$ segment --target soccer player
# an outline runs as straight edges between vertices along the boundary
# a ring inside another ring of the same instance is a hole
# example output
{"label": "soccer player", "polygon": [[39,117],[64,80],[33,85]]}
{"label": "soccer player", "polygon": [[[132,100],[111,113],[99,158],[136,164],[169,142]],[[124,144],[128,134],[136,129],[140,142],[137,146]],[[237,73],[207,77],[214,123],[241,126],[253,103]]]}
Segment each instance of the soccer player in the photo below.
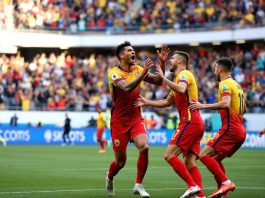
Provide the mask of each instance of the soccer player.
{"label": "soccer player", "polygon": [[97,111],[98,111],[97,124],[97,141],[99,142],[100,146],[100,150],[97,152],[101,153],[105,153],[105,144],[107,144],[107,141],[103,139],[102,138],[103,133],[104,133],[106,121],[105,122],[105,117],[103,113],[102,112],[101,108],[98,108]]}
{"label": "soccer player", "polygon": [[227,192],[235,190],[235,185],[227,178],[222,160],[227,157],[231,157],[241,146],[244,142],[246,137],[246,130],[244,127],[243,119],[243,115],[246,110],[246,105],[244,99],[244,94],[242,89],[236,81],[232,79],[231,74],[233,66],[232,61],[228,58],[224,57],[216,61],[215,68],[215,73],[217,77],[217,81],[220,81],[219,85],[218,96],[218,102],[213,104],[202,104],[198,102],[192,102],[191,107],[190,105],[191,110],[198,109],[203,109],[220,110],[220,113],[222,122],[222,126],[216,135],[215,134],[203,149],[200,154],[200,160],[215,177],[218,187],[210,197],[215,197],[222,196],[226,198]]}
{"label": "soccer player", "polygon": [[[200,141],[204,132],[204,124],[202,119],[198,110],[190,111],[189,106],[191,101],[198,101],[198,91],[195,78],[191,72],[186,69],[189,61],[189,55],[182,51],[176,51],[170,60],[171,65],[170,70],[176,77],[175,82],[171,81],[165,77],[160,67],[157,64],[157,73],[171,90],[166,99],[158,100],[156,101],[148,100],[143,97],[138,98],[135,106],[150,106],[162,108],[170,106],[174,103],[176,104],[180,118],[180,122],[178,127],[171,139],[167,148],[164,158],[174,170],[187,184],[188,188],[181,197],[182,198],[190,197],[197,194],[197,197],[205,197],[202,186],[202,178],[195,161],[198,159],[200,150]],[[182,153],[185,161],[185,165],[178,157]]]}
{"label": "soccer player", "polygon": [[[143,187],[142,182],[146,172],[148,164],[148,139],[146,130],[141,113],[140,107],[135,107],[134,103],[139,96],[141,84],[142,80],[157,85],[162,85],[162,79],[157,75],[149,73],[149,69],[153,66],[152,60],[148,58],[145,62],[143,68],[135,64],[136,58],[135,52],[129,41],[126,41],[116,47],[116,55],[120,63],[120,65],[111,68],[108,73],[109,86],[113,101],[113,106],[111,114],[111,135],[113,144],[113,148],[115,156],[115,160],[111,162],[106,178],[106,186],[107,194],[110,196],[114,195],[113,180],[114,176],[124,167],[126,160],[126,149],[129,141],[133,142],[139,151],[139,155],[137,163],[137,173],[135,185],[133,189],[133,194],[140,194],[141,197],[150,197],[150,196]],[[169,49],[164,45],[161,50],[157,52],[163,72],[164,71],[165,59],[166,61],[169,51]]]}
{"label": "soccer player", "polygon": [[71,140],[69,136],[71,128],[71,123],[70,125],[71,120],[68,116],[67,112],[65,115],[65,118],[66,116],[64,127],[64,131],[62,136],[63,138],[63,144],[62,144],[63,146],[66,145],[66,136],[70,145],[71,144]]}
{"label": "soccer player", "polygon": [[265,128],[259,131],[259,137],[263,137],[262,136],[265,132]]}

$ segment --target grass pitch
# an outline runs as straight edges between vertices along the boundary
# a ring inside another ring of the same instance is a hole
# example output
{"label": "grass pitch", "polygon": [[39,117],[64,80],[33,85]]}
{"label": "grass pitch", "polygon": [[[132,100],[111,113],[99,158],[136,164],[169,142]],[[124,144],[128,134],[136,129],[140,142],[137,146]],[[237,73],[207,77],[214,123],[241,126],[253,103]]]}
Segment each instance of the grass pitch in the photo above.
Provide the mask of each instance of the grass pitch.
{"label": "grass pitch", "polygon": [[[11,198],[15,197],[58,198],[79,198],[83,197],[90,198],[100,198],[107,197],[104,190],[105,180],[105,173],[114,157],[113,153],[111,148],[107,148],[107,152],[104,154],[97,153],[98,147],[92,146],[68,146],[64,147],[58,146],[9,146],[7,147],[0,147],[0,197],[4,197]],[[236,184],[237,188],[234,192],[230,193],[231,198],[265,198],[265,150],[240,150],[237,154],[230,159],[226,159],[224,162],[229,178]],[[150,194],[152,198],[161,198],[180,197],[185,190],[186,187],[183,181],[176,175],[168,164],[162,159],[166,147],[150,147],[150,160],[149,167],[144,182],[145,187]],[[134,184],[136,172],[136,165],[138,153],[134,147],[128,147],[128,157],[126,166],[118,175],[115,179],[115,198],[127,198],[140,197],[133,195],[132,190]],[[199,161],[198,163],[199,168],[202,174],[206,194],[209,195],[216,187],[213,177]]]}

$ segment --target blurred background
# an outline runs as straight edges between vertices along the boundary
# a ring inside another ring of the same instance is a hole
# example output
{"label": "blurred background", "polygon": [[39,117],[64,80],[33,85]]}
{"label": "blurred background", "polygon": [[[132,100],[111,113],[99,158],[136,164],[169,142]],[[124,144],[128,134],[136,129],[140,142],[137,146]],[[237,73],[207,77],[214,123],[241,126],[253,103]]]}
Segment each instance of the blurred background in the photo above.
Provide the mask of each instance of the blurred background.
{"label": "blurred background", "polygon": [[[265,0],[234,0],[230,1],[212,0],[199,1],[195,0],[83,0],[1,0],[0,5],[0,64],[1,68],[0,79],[0,135],[10,144],[62,144],[61,134],[66,112],[70,118],[73,129],[70,136],[74,143],[87,145],[96,144],[95,135],[95,130],[97,114],[96,110],[99,106],[105,113],[107,121],[109,121],[112,104],[108,86],[107,73],[108,69],[118,64],[114,51],[116,46],[126,40],[131,42],[137,52],[137,64],[142,65],[148,57],[157,62],[156,52],[163,44],[167,44],[171,50],[182,50],[188,52],[191,58],[188,68],[195,74],[199,90],[199,100],[204,103],[212,103],[216,101],[217,95],[217,84],[212,68],[216,59],[226,55],[234,61],[233,77],[244,89],[249,112],[244,117],[245,125],[249,134],[244,146],[254,148],[265,148],[265,138],[258,138],[257,132],[265,126]],[[143,115],[147,126],[150,130],[150,144],[166,145],[178,123],[178,114],[175,107],[165,109],[143,108]],[[170,90],[165,86],[157,87],[144,82],[141,94],[147,98],[155,100],[165,98]],[[203,139],[204,143],[208,140],[211,134],[217,131],[221,123],[218,112],[211,112],[201,111],[206,125],[206,130],[210,135]],[[108,128],[105,137],[110,138]],[[166,76],[170,77],[170,73],[166,72]]]}

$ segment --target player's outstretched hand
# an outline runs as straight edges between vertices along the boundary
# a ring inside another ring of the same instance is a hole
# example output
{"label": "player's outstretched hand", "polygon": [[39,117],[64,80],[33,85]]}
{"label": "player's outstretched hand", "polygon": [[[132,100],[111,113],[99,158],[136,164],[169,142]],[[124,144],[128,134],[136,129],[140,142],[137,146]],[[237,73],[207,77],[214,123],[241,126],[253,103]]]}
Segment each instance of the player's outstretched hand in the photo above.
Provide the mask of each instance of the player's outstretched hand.
{"label": "player's outstretched hand", "polygon": [[157,55],[159,59],[161,62],[165,62],[167,59],[170,52],[170,51],[167,45],[163,44],[161,50],[162,51],[157,50]]}
{"label": "player's outstretched hand", "polygon": [[265,129],[264,129],[260,131],[259,132],[259,137],[263,137],[261,136],[265,133]]}
{"label": "player's outstretched hand", "polygon": [[157,75],[162,78],[164,78],[164,74],[159,64],[156,64],[156,75]]}
{"label": "player's outstretched hand", "polygon": [[147,105],[147,101],[144,97],[140,95],[136,102],[134,103],[135,107],[139,107]]}
{"label": "player's outstretched hand", "polygon": [[149,58],[145,61],[143,70],[141,76],[142,74],[143,79],[144,78],[147,76],[150,69],[153,65],[153,61]]}
{"label": "player's outstretched hand", "polygon": [[189,105],[190,110],[193,110],[191,111],[198,109],[202,109],[203,108],[203,104],[199,103],[201,102],[196,101],[192,101],[191,103],[190,101],[190,107]]}

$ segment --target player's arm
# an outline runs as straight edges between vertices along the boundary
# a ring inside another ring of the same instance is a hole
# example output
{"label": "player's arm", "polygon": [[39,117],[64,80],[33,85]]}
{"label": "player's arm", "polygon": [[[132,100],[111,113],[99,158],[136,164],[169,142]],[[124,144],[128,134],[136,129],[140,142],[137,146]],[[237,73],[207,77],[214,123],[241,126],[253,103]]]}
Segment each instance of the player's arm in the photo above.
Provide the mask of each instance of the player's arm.
{"label": "player's arm", "polygon": [[175,83],[165,77],[163,72],[161,68],[157,65],[156,64],[157,75],[159,75],[163,80],[168,87],[175,92],[181,93],[185,93],[187,89],[187,83],[183,82]]}
{"label": "player's arm", "polygon": [[231,97],[230,95],[226,95],[222,97],[222,100],[216,103],[210,104],[201,104],[200,102],[196,101],[190,102],[190,108],[191,110],[200,109],[206,109],[215,110],[226,109],[230,107],[231,101]]}
{"label": "player's arm", "polygon": [[160,108],[168,107],[172,105],[174,101],[174,100],[173,96],[169,95],[168,95],[166,99],[159,100],[153,101],[154,100],[149,100],[145,98],[142,96],[139,97],[135,103],[136,108],[137,107],[146,106],[150,106]]}
{"label": "player's arm", "polygon": [[[170,51],[167,45],[163,45],[161,51],[157,50],[157,55],[159,59],[160,64],[159,65],[160,69],[161,68],[163,75],[165,72],[165,63],[168,57]],[[145,81],[152,84],[159,85],[159,86],[162,85],[163,81],[163,80],[160,75],[155,75],[151,73],[147,73],[149,74],[145,77],[144,81]]]}
{"label": "player's arm", "polygon": [[145,62],[143,71],[142,72],[139,77],[138,77],[133,81],[129,83],[128,83],[124,80],[122,79],[118,82],[116,86],[120,89],[124,91],[129,93],[133,91],[141,82],[148,74],[149,70],[153,65],[153,64],[152,60],[148,58]]}

